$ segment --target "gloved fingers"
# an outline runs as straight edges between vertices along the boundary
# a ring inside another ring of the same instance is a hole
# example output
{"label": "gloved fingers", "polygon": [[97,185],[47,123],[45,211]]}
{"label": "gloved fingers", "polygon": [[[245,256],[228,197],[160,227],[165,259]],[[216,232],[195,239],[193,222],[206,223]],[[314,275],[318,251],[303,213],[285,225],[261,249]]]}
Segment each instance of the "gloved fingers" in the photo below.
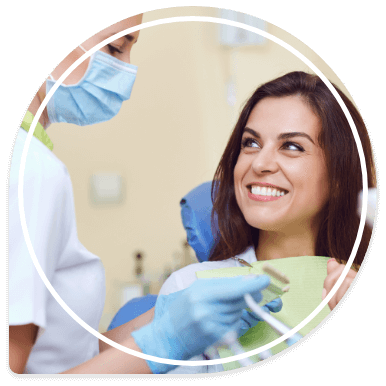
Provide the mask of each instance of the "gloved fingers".
{"label": "gloved fingers", "polygon": [[164,312],[170,307],[170,305],[184,293],[188,290],[184,289],[167,295],[158,295],[155,306],[155,310],[154,319],[156,320],[161,317]]}
{"label": "gloved fingers", "polygon": [[[226,290],[222,292],[222,295],[228,294],[228,297],[222,298],[214,298],[223,308],[225,312],[232,312],[231,313],[240,311],[243,309],[248,307],[245,301],[244,296],[245,294],[249,293],[253,298],[256,303],[260,303],[263,297],[260,290],[255,290],[254,292],[246,290],[241,292],[240,296],[235,295],[234,291],[227,288]],[[264,285],[267,284],[265,280]]]}
{"label": "gloved fingers", "polygon": [[[222,281],[212,282],[214,285],[213,291],[208,292],[204,295],[201,287],[200,292],[195,292],[196,297],[201,297],[201,302],[203,296],[209,298],[205,300],[216,306],[216,311],[220,314],[231,314],[239,312],[248,306],[245,301],[244,296],[245,294],[249,293],[256,303],[260,303],[263,297],[260,291],[269,286],[270,280],[269,276],[263,275],[256,277],[255,275],[251,275],[246,281],[245,277],[225,278],[225,283]],[[282,306],[280,298],[277,302],[274,302],[270,305],[276,312],[280,310]],[[217,292],[220,288],[221,293]]]}
{"label": "gloved fingers", "polygon": [[[241,319],[245,324],[249,326],[249,328],[254,327],[261,319],[256,315],[252,312],[248,312],[247,310],[243,310],[242,314]],[[269,310],[266,310],[266,312],[269,312]]]}
{"label": "gloved fingers", "polygon": [[248,332],[250,328],[252,328],[248,323],[241,319],[240,319],[238,323],[238,328],[236,329],[238,337],[240,337],[247,333],[247,330]]}
{"label": "gloved fingers", "polygon": [[249,275],[241,278],[241,280],[235,294],[242,297],[246,294],[249,293],[255,298],[258,294],[270,284],[270,280],[269,276],[265,275]]}
{"label": "gloved fingers", "polygon": [[240,317],[242,312],[242,308],[231,306],[226,307],[220,303],[221,304],[199,305],[189,310],[186,316],[187,318],[189,313],[189,319],[193,320],[198,325],[205,325],[206,321],[210,320],[214,322],[218,325],[231,325],[237,321]]}
{"label": "gloved fingers", "polygon": [[[215,298],[224,302],[233,302],[244,297],[245,294],[250,293],[254,298],[259,297],[260,292],[269,285],[270,281],[269,277],[265,275],[250,275],[248,276],[240,276],[229,278],[213,279],[207,289],[208,291],[210,288],[210,292],[207,292],[207,296]],[[196,283],[201,281],[199,279]]]}
{"label": "gloved fingers", "polygon": [[281,298],[277,298],[265,305],[265,307],[267,307],[270,312],[276,312],[274,313],[281,311],[283,304]]}
{"label": "gloved fingers", "polygon": [[154,320],[160,318],[163,313],[167,307],[168,301],[169,300],[167,296],[163,295],[159,295],[157,298],[155,306]]}
{"label": "gloved fingers", "polygon": [[[252,312],[249,312],[245,310],[243,310],[242,316],[240,319],[240,326],[238,330],[237,329],[239,338],[240,337],[244,335],[249,329],[255,327],[258,323],[262,321],[259,317]],[[267,313],[271,313],[268,307],[263,305],[262,310]]]}
{"label": "gloved fingers", "polygon": [[[270,281],[269,277],[265,275],[252,275],[248,276],[240,276],[229,278],[207,279],[198,280],[187,289],[189,292],[191,303],[199,303],[203,302],[210,303],[216,302],[226,304],[234,304],[238,301],[242,301],[245,294],[250,293],[257,303],[262,299],[260,292],[269,285]],[[241,306],[240,310],[246,307],[245,302]],[[236,306],[239,307],[241,303]]]}
{"label": "gloved fingers", "polygon": [[264,312],[269,313],[271,312],[269,308],[265,305],[266,306],[261,307]]}
{"label": "gloved fingers", "polygon": [[[205,338],[206,340],[210,340],[214,343],[221,339],[227,332],[232,331],[239,331],[240,319],[239,317],[232,317],[228,316],[220,320],[212,320],[202,321],[200,328],[201,334],[201,339]],[[249,329],[249,327],[246,328]]]}

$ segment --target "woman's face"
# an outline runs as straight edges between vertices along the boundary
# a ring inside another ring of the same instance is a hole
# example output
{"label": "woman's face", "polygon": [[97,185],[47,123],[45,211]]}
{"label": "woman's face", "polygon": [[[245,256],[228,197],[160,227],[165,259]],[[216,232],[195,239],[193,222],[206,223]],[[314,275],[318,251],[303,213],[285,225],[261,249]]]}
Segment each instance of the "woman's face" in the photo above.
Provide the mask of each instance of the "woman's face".
{"label": "woman's face", "polygon": [[241,149],[234,171],[234,180],[236,199],[239,207],[249,225],[262,230],[293,232],[304,230],[318,226],[318,215],[328,199],[328,175],[323,152],[318,143],[318,138],[321,128],[320,120],[298,95],[278,98],[269,97],[262,100],[255,106],[250,115],[243,133]]}

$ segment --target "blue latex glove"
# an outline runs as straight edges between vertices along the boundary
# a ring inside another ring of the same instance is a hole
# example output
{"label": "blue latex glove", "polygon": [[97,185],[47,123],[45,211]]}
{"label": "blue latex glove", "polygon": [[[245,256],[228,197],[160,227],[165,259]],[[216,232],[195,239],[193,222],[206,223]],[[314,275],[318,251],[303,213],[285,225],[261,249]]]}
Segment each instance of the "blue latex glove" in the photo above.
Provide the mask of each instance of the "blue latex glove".
{"label": "blue latex glove", "polygon": [[[131,334],[142,352],[153,356],[172,359],[187,360],[193,356],[203,353],[207,348],[217,342],[229,331],[239,331],[244,322],[241,318],[243,311],[247,306],[244,299],[245,293],[250,293],[257,303],[263,298],[260,292],[270,284],[269,276],[261,275],[252,278],[243,276],[228,278],[204,279],[196,281],[187,289],[168,295],[159,296],[156,303],[154,320],[149,324]],[[149,366],[153,373],[165,373],[178,366],[147,361]]]}
{"label": "blue latex glove", "polygon": [[[238,337],[240,337],[246,333],[249,329],[257,325],[262,320],[259,318],[252,312],[248,312],[245,308],[242,312],[241,321],[242,322],[239,330],[238,331]],[[281,299],[279,298],[274,300],[262,307],[262,309],[266,312],[279,312],[282,308],[283,304]]]}

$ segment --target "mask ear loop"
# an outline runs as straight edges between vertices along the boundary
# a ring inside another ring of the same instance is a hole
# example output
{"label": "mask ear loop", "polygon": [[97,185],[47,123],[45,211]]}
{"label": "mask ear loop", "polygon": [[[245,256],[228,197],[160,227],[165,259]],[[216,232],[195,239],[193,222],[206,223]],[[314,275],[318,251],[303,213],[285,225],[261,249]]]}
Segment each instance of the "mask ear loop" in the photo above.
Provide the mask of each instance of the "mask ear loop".
{"label": "mask ear loop", "polygon": [[[87,49],[86,51],[85,48],[81,45],[77,46],[80,48],[85,52],[83,53],[87,53]],[[52,75],[50,73],[49,75],[50,79],[55,82],[56,82]]]}
{"label": "mask ear loop", "polygon": [[87,53],[87,49],[86,51],[85,48],[81,45],[78,46],[86,53]]}

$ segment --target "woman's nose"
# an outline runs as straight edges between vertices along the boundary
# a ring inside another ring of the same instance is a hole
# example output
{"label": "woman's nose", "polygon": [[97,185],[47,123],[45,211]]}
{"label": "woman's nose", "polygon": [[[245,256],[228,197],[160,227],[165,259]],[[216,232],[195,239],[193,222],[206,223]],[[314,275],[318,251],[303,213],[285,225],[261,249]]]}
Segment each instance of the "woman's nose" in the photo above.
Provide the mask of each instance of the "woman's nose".
{"label": "woman's nose", "polygon": [[274,173],[278,171],[279,167],[277,157],[274,150],[267,147],[262,148],[255,156],[254,160],[252,162],[252,168],[255,173],[259,174],[270,173]]}

